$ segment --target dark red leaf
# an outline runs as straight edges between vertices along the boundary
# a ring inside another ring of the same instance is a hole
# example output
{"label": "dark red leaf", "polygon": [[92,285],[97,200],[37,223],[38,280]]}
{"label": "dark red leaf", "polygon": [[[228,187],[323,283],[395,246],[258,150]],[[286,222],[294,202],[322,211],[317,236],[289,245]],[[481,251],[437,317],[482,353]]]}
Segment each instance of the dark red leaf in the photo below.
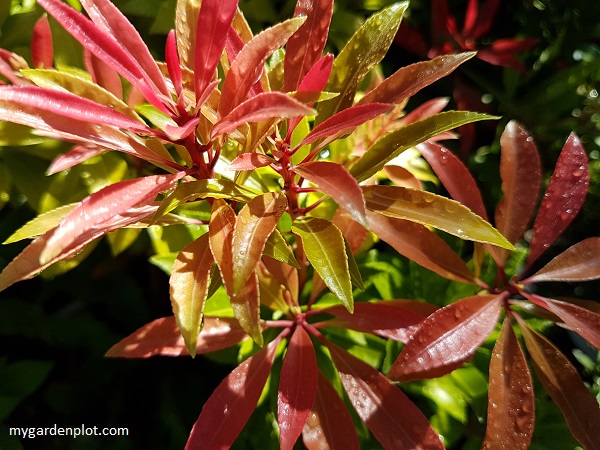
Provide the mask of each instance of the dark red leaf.
{"label": "dark red leaf", "polygon": [[352,450],[360,450],[360,446],[352,419],[344,403],[335,389],[323,374],[318,372],[318,384],[314,403],[310,414],[302,432],[303,441],[308,450],[333,450],[337,449]]}
{"label": "dark red leaf", "polygon": [[511,318],[507,316],[504,321],[500,335],[494,347],[489,370],[489,390],[486,434],[482,448],[486,450],[525,450],[529,448],[534,426],[535,410],[533,383],[524,355],[512,328]]}
{"label": "dark red leaf", "polygon": [[444,448],[437,433],[432,427],[424,415],[400,389],[393,385],[379,372],[334,344],[325,341],[340,376],[343,385],[351,402],[358,414],[373,434],[386,450],[440,449]]}
{"label": "dark red leaf", "polygon": [[317,388],[318,370],[316,356],[312,341],[302,326],[297,326],[290,340],[282,365],[278,396],[278,421],[280,433],[280,448],[291,450],[299,436],[309,416],[311,407],[315,399],[315,393]]}
{"label": "dark red leaf", "polygon": [[600,442],[598,438],[598,430],[600,430],[600,408],[596,399],[582,381],[576,369],[564,355],[549,340],[530,328],[517,316],[527,349],[533,361],[537,376],[553,400],[561,410],[574,437],[588,450],[600,448]]}
{"label": "dark red leaf", "polygon": [[53,41],[50,27],[48,19],[46,15],[42,15],[38,20],[34,26],[31,44],[31,54],[33,62],[35,68],[44,68],[48,69],[53,67],[54,63]]}
{"label": "dark red leaf", "polygon": [[558,238],[579,212],[585,199],[589,182],[588,158],[585,151],[578,137],[573,132],[569,137],[558,159],[555,170],[540,206],[538,214],[533,225],[533,233],[526,267],[530,267],[544,251]]}
{"label": "dark red leaf", "polygon": [[463,35],[471,37],[475,40],[488,33],[492,26],[494,18],[500,4],[500,0],[486,0],[481,11],[477,11],[476,5],[479,0],[470,0],[470,9],[475,9],[474,13],[475,23],[471,22],[470,24],[465,23],[464,31]]}
{"label": "dark red leaf", "polygon": [[444,375],[461,366],[471,358],[477,349],[496,326],[505,294],[498,295],[479,295],[462,299],[436,311],[426,319],[405,346],[388,373],[389,378],[396,381],[409,381],[418,379],[438,377]]}
{"label": "dark red leaf", "polygon": [[[110,357],[145,358],[157,355],[166,356],[178,356],[189,355],[183,338],[173,316],[169,316],[157,319],[145,325],[110,348],[105,356]],[[248,337],[235,319],[229,318],[205,317],[202,331],[198,336],[196,354],[211,353],[235,345]]]}
{"label": "dark red leaf", "polygon": [[281,338],[277,338],[266,347],[234,369],[218,386],[203,407],[200,415],[192,429],[185,450],[226,450],[231,446],[250,417],[255,408],[271,370],[275,353]]}

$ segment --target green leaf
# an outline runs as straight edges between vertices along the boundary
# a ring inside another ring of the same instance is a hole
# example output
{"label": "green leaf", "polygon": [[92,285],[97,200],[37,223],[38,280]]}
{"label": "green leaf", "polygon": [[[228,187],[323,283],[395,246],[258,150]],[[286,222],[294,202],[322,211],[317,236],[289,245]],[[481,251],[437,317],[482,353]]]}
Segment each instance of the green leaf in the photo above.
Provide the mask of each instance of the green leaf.
{"label": "green leaf", "polygon": [[351,167],[350,172],[360,183],[376,173],[388,162],[404,151],[441,133],[472,122],[483,120],[497,119],[497,117],[484,114],[464,111],[449,111],[430,116],[389,133],[374,143],[356,163]]}
{"label": "green leaf", "polygon": [[300,270],[300,267],[293,253],[285,239],[278,229],[275,229],[273,233],[269,237],[266,242],[264,247],[263,254]]}
{"label": "green leaf", "polygon": [[55,364],[43,361],[22,360],[11,363],[0,361],[0,379],[3,381],[0,384],[0,421],[4,421],[17,406],[37,389],[47,377]]}
{"label": "green leaf", "polygon": [[26,146],[38,144],[47,141],[47,137],[36,135],[30,127],[9,122],[2,122],[0,125],[0,146]]}
{"label": "green leaf", "polygon": [[514,248],[500,233],[487,222],[463,205],[453,200],[431,193],[414,189],[394,186],[364,186],[363,190],[368,209],[390,217],[408,220],[436,228],[464,239],[486,243],[513,250]]}
{"label": "green leaf", "polygon": [[170,117],[164,113],[154,106],[149,104],[142,104],[136,106],[136,110],[145,118],[151,123],[155,126],[160,129],[165,129],[167,125],[175,127],[179,125]]}
{"label": "green leaf", "polygon": [[330,117],[337,112],[350,106],[353,102],[356,91],[360,82],[371,69],[383,59],[396,34],[401,22],[402,16],[408,5],[408,1],[394,4],[371,16],[351,38],[335,60],[329,80],[324,90],[330,92],[340,92],[339,96],[318,106],[318,114],[315,125]]}
{"label": "green leaf", "polygon": [[327,286],[341,301],[351,313],[353,309],[352,286],[344,240],[342,233],[334,224],[327,220],[313,217],[297,218],[292,227],[292,232],[301,238],[304,250],[308,259]]}
{"label": "green leaf", "polygon": [[57,226],[67,213],[77,206],[76,202],[75,204],[65,205],[42,214],[28,222],[16,231],[3,243],[6,244],[17,242],[21,240],[36,237]]}

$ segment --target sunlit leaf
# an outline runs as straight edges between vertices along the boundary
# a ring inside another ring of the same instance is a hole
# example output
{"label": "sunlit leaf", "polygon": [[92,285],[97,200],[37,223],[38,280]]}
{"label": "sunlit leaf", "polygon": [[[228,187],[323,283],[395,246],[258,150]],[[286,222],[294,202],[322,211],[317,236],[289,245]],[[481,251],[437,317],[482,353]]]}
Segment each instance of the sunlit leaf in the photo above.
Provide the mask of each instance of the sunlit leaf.
{"label": "sunlit leaf", "polygon": [[232,247],[233,257],[233,293],[238,294],[244,286],[261,258],[267,239],[275,229],[280,218],[287,206],[287,198],[283,195],[275,193],[268,193],[252,198],[241,210],[238,215],[234,230]]}
{"label": "sunlit leaf", "polygon": [[306,21],[290,39],[287,43],[284,64],[284,90],[289,92],[296,90],[306,75],[316,62],[320,59],[327,40],[328,32],[333,10],[333,0],[299,0],[296,5],[293,17],[306,17]]}
{"label": "sunlit leaf", "polygon": [[443,308],[436,311],[425,320],[403,349],[397,360],[393,364],[387,376],[391,379],[397,381],[407,381],[419,379],[436,377],[444,375],[461,366],[471,358],[477,349],[492,331],[497,323],[500,313],[504,294],[499,295],[480,295],[464,298]]}
{"label": "sunlit leaf", "polygon": [[54,57],[52,35],[48,19],[46,15],[42,15],[35,24],[33,30],[33,34],[31,42],[31,50],[34,67],[39,68],[52,68],[54,64]]}
{"label": "sunlit leaf", "polygon": [[293,252],[290,248],[289,245],[279,230],[275,229],[265,243],[263,254],[293,267],[299,269],[300,267]]}
{"label": "sunlit leaf", "polygon": [[235,294],[230,294],[231,305],[235,317],[244,331],[250,335],[257,345],[262,346],[263,342],[262,329],[260,315],[260,290],[257,272],[252,272],[245,284],[239,292]]}
{"label": "sunlit leaf", "polygon": [[396,186],[364,186],[363,191],[368,209],[387,216],[411,221],[436,228],[461,238],[491,244],[510,249],[515,249],[502,235],[487,222],[475,214],[468,208],[453,200],[424,191]]}
{"label": "sunlit leaf", "polygon": [[346,255],[344,239],[340,231],[334,224],[327,220],[313,217],[297,218],[292,227],[292,232],[301,238],[303,247],[308,259],[316,271],[327,286],[340,300],[349,311],[353,311],[352,287]]}
{"label": "sunlit leaf", "polygon": [[235,158],[227,168],[229,170],[242,171],[246,171],[253,170],[258,168],[267,166],[276,162],[274,159],[270,157],[260,153],[244,153]]}
{"label": "sunlit leaf", "polygon": [[519,320],[521,331],[525,340],[526,346],[534,365],[537,376],[552,399],[561,410],[572,434],[586,449],[598,449],[598,431],[600,427],[600,410],[597,400],[583,383],[576,369],[562,353],[547,339],[527,326],[523,321]]}
{"label": "sunlit leaf", "polygon": [[562,233],[573,220],[583,205],[589,184],[589,174],[587,154],[578,137],[573,132],[567,140],[557,161],[555,169],[543,198],[536,218],[533,225],[533,232],[526,267],[530,266]]}
{"label": "sunlit leaf", "polygon": [[[113,346],[108,350],[105,356],[109,357],[146,358],[157,355],[166,356],[183,356],[189,354],[179,328],[173,316],[169,316],[157,319],[141,327],[136,331]],[[248,337],[235,319],[227,318],[205,317],[202,331],[197,338],[195,353],[200,354],[217,351],[234,345]]]}
{"label": "sunlit leaf", "polygon": [[562,253],[557,256],[533,275],[524,280],[523,283],[536,283],[542,281],[584,281],[596,279],[600,277],[600,238],[596,237],[592,237],[584,240],[570,247]]}
{"label": "sunlit leaf", "polygon": [[194,60],[196,44],[197,29],[199,12],[201,4],[201,0],[177,0],[175,15],[175,27],[177,50],[180,61],[182,65],[189,70],[194,70]]}
{"label": "sunlit leaf", "polygon": [[419,448],[438,449],[444,448],[437,433],[432,427],[424,415],[400,389],[392,384],[379,372],[334,344],[326,342],[339,374],[343,385],[354,408],[369,429],[386,450],[410,450]]}
{"label": "sunlit leaf", "polygon": [[364,198],[360,187],[356,181],[350,174],[344,166],[335,163],[323,161],[314,161],[301,164],[293,168],[295,172],[318,186],[324,193],[328,195],[353,216],[356,221],[360,223],[366,228],[368,227],[365,204]]}
{"label": "sunlit leaf", "polygon": [[366,152],[350,169],[351,174],[359,181],[363,181],[378,172],[385,164],[405,150],[424,142],[441,133],[471,122],[494,119],[495,117],[483,114],[461,111],[449,111],[425,118],[389,133],[370,146]]}
{"label": "sunlit leaf", "polygon": [[489,388],[487,422],[486,434],[482,448],[486,450],[501,449],[527,450],[530,444],[534,426],[534,415],[535,405],[532,379],[525,358],[512,328],[511,320],[508,316],[504,321],[500,335],[494,347],[489,372]]}
{"label": "sunlit leaf", "polygon": [[28,222],[12,234],[4,243],[5,244],[13,243],[25,239],[36,237],[41,235],[60,224],[61,220],[73,209],[78,205],[76,204],[69,204],[57,208],[40,215]]}
{"label": "sunlit leaf", "polygon": [[400,25],[403,13],[409,5],[406,1],[394,4],[370,16],[347,43],[335,60],[330,78],[325,90],[329,92],[340,92],[339,96],[318,106],[317,124],[332,116],[337,112],[349,107],[353,102],[356,91],[360,82],[372,68],[382,60],[393,40]]}
{"label": "sunlit leaf", "polygon": [[280,433],[280,448],[291,450],[299,436],[307,420],[314,401],[317,387],[318,371],[316,356],[312,341],[303,326],[297,326],[289,342],[282,366],[278,394],[278,421]]}
{"label": "sunlit leaf", "polygon": [[221,449],[225,450],[231,446],[245,425],[255,408],[272,367],[276,349],[281,339],[277,338],[266,347],[234,369],[219,385],[205,404],[199,417],[193,427],[186,445],[185,450]]}
{"label": "sunlit leaf", "polygon": [[173,312],[189,352],[193,356],[195,356],[196,341],[202,327],[204,304],[207,298],[209,280],[214,259],[210,250],[208,233],[204,235],[182,249],[176,258],[169,281],[170,287],[170,295]]}
{"label": "sunlit leaf", "polygon": [[219,269],[223,283],[229,296],[233,296],[233,257],[232,246],[234,229],[237,218],[234,210],[223,199],[215,199],[212,206],[211,218],[209,224],[209,244],[216,264]]}
{"label": "sunlit leaf", "polygon": [[323,374],[319,371],[317,390],[313,406],[302,433],[304,444],[308,450],[332,450],[336,449],[359,450],[360,446],[352,419],[343,401],[331,384]]}

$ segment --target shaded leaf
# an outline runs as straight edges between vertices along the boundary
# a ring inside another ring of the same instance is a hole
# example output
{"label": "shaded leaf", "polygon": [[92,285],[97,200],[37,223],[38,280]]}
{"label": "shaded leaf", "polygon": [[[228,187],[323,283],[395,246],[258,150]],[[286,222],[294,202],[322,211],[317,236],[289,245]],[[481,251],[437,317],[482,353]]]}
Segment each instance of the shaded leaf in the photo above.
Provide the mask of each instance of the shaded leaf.
{"label": "shaded leaf", "polygon": [[[145,358],[157,355],[166,356],[183,356],[189,353],[179,328],[173,316],[169,316],[157,319],[141,327],[136,331],[113,346],[108,350],[105,356],[110,357]],[[237,320],[230,318],[205,317],[202,331],[198,337],[195,349],[195,354],[202,354],[217,351],[237,344],[247,337]]]}
{"label": "shaded leaf", "polygon": [[267,166],[276,162],[274,159],[266,155],[259,153],[244,153],[235,158],[227,168],[227,170],[244,171],[253,170],[258,168]]}
{"label": "shaded leaf", "polygon": [[365,153],[350,169],[351,174],[359,181],[363,181],[378,172],[385,164],[405,150],[414,146],[444,132],[468,123],[483,120],[495,119],[495,117],[483,114],[461,111],[449,111],[424,118],[387,134],[369,147]]}
{"label": "shaded leaf", "polygon": [[313,217],[295,219],[291,231],[302,239],[302,244],[308,259],[316,271],[327,286],[340,300],[349,311],[353,311],[352,287],[346,255],[344,238],[341,232],[334,224],[327,220]]}
{"label": "shaded leaf", "polygon": [[266,306],[274,311],[279,311],[286,312],[291,308],[284,298],[284,293],[282,285],[278,281],[267,269],[264,264],[259,264],[257,267],[256,272],[258,276],[259,285],[260,301],[261,305]]}
{"label": "shaded leaf", "polygon": [[526,267],[530,267],[545,250],[558,238],[579,212],[585,199],[589,182],[589,172],[586,152],[577,136],[572,132],[565,144],[557,161],[555,169],[543,198],[536,218],[533,225],[533,232]]}
{"label": "shaded leaf", "polygon": [[335,163],[323,161],[316,161],[300,164],[293,169],[296,173],[318,186],[324,193],[328,195],[348,212],[358,222],[367,229],[368,225],[366,214],[365,202],[361,188],[344,166]]}
{"label": "shaded leaf", "polygon": [[368,233],[367,229],[352,218],[353,217],[342,208],[338,208],[334,214],[332,221],[340,230],[345,238],[351,252],[355,254],[359,251]]}
{"label": "shaded leaf", "polygon": [[33,29],[33,33],[31,41],[31,55],[33,62],[35,68],[52,68],[54,64],[54,57],[52,35],[48,19],[46,15],[42,15],[36,22]]}
{"label": "shaded leaf", "polygon": [[523,283],[536,283],[542,281],[585,281],[600,278],[600,238],[596,237],[592,237],[584,240],[572,246],[557,256],[533,275],[524,280]]}
{"label": "shaded leaf", "polygon": [[[263,261],[269,272],[278,282],[282,286],[289,292],[293,302],[297,303],[299,291],[298,269],[300,268],[286,264],[283,264],[279,261],[270,257],[265,254]],[[276,234],[277,230],[276,231],[272,236]]]}
{"label": "shaded leaf", "polygon": [[262,329],[260,317],[260,290],[257,272],[252,272],[246,283],[242,288],[239,293],[234,294],[230,294],[230,300],[234,315],[242,328],[250,335],[257,345],[262,346],[263,342]]}
{"label": "shaded leaf", "polygon": [[492,331],[497,323],[503,302],[504,294],[499,295],[479,295],[462,299],[436,311],[425,320],[406,345],[388,373],[389,378],[396,381],[405,381],[442,376],[461,366],[471,358],[477,349]]}
{"label": "shaded leaf", "polygon": [[510,249],[515,249],[502,235],[487,222],[475,214],[468,208],[457,202],[435,194],[424,191],[396,186],[364,186],[363,191],[368,209],[387,216],[408,220],[436,228],[461,238],[491,244]]}
{"label": "shaded leaf", "polygon": [[233,257],[232,246],[234,229],[237,218],[233,209],[223,199],[215,199],[213,202],[211,216],[209,224],[209,244],[216,264],[219,269],[223,283],[230,298],[233,296]]}
{"label": "shaded leaf", "polygon": [[314,401],[317,387],[318,371],[316,356],[312,341],[303,326],[297,326],[288,345],[281,371],[278,394],[278,421],[280,433],[280,448],[291,450],[299,436],[307,420]]}
{"label": "shaded leaf", "polygon": [[405,394],[400,389],[393,385],[379,372],[332,343],[325,342],[330,352],[339,374],[343,385],[351,402],[358,414],[373,434],[386,450],[409,450],[422,448],[435,449],[443,449],[444,447],[436,431],[432,428],[427,419]]}
{"label": "shaded leaf", "polygon": [[314,403],[310,414],[302,432],[303,441],[308,450],[333,450],[337,449],[354,450],[360,450],[360,446],[352,419],[342,399],[324,375],[319,371],[318,376],[318,383]]}
{"label": "shaded leaf", "polygon": [[524,321],[519,320],[521,331],[524,337],[527,349],[533,361],[536,374],[546,390],[562,412],[573,436],[588,450],[600,448],[597,436],[600,425],[600,409],[597,401],[582,381],[576,369],[562,353],[549,341],[544,337],[527,326]]}
{"label": "shaded leaf", "polygon": [[195,357],[196,339],[202,327],[204,304],[207,298],[209,282],[214,259],[209,246],[209,235],[205,234],[189,244],[180,251],[174,263],[169,281],[171,302],[175,318],[190,354]]}
{"label": "shaded leaf", "polygon": [[231,446],[245,425],[255,408],[272,367],[276,349],[281,339],[277,338],[266,347],[245,361],[233,370],[218,386],[203,407],[200,415],[192,429],[185,450],[217,449],[226,450]]}
{"label": "shaded leaf", "polygon": [[331,75],[325,90],[329,92],[340,92],[339,96],[327,102],[320,104],[317,109],[319,114],[316,120],[317,125],[336,113],[350,106],[353,102],[356,91],[360,82],[372,68],[382,60],[393,40],[399,27],[404,12],[408,5],[407,1],[393,4],[369,17],[348,42],[334,61]]}
{"label": "shaded leaf", "polygon": [[498,449],[525,450],[529,448],[534,426],[534,412],[535,408],[533,384],[527,363],[513,330],[510,318],[507,316],[504,321],[500,335],[494,347],[489,370],[489,391],[486,435],[481,449],[487,450]]}

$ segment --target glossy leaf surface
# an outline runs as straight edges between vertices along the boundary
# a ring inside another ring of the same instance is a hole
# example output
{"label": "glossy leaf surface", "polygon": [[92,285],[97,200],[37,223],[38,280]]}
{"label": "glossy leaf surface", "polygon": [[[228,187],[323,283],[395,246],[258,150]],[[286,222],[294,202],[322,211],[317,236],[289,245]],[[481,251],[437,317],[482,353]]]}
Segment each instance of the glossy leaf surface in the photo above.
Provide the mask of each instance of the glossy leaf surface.
{"label": "glossy leaf surface", "polygon": [[494,347],[489,372],[489,384],[487,426],[486,434],[482,448],[486,450],[501,449],[525,450],[529,448],[534,426],[535,404],[534,399],[533,382],[523,353],[512,328],[511,320],[507,317],[504,321],[500,335]]}
{"label": "glossy leaf surface", "polygon": [[290,249],[289,245],[279,230],[275,229],[265,243],[265,246],[263,251],[263,255],[268,256],[276,260],[298,269],[300,268],[292,250]]}
{"label": "glossy leaf surface", "polygon": [[41,214],[25,224],[9,237],[3,244],[13,243],[25,239],[37,237],[58,226],[64,217],[78,205],[76,204],[69,204],[57,208],[42,214]]}
{"label": "glossy leaf surface", "polygon": [[209,235],[205,234],[182,249],[175,260],[169,281],[171,302],[175,318],[190,354],[195,357],[196,341],[202,327],[204,304],[207,297],[212,265],[214,261],[209,245]]}
{"label": "glossy leaf surface", "polygon": [[232,246],[234,229],[237,218],[233,209],[222,199],[215,199],[212,206],[212,212],[209,224],[209,244],[214,257],[215,262],[219,269],[223,283],[230,298],[233,294],[233,257]]}
{"label": "glossy leaf surface", "polygon": [[35,68],[52,68],[54,64],[54,56],[52,36],[49,22],[47,16],[43,16],[34,24],[33,33],[31,44],[31,55]]}
{"label": "glossy leaf surface", "polygon": [[263,340],[260,313],[260,292],[258,276],[256,272],[253,272],[239,293],[230,296],[230,300],[234,315],[242,328],[246,331],[259,346],[263,346]]}
{"label": "glossy leaf surface", "polygon": [[439,449],[444,448],[437,433],[431,426],[426,418],[408,397],[397,387],[393,385],[379,372],[332,343],[327,344],[347,394],[356,411],[369,429],[386,450]]}
{"label": "glossy leaf surface", "polygon": [[226,450],[232,445],[254,410],[271,369],[279,339],[275,339],[266,347],[234,369],[219,385],[205,404],[199,417],[193,427],[186,445],[185,450],[198,450],[205,449]]}
{"label": "glossy leaf surface", "polygon": [[494,328],[498,320],[502,305],[502,295],[479,295],[462,299],[436,311],[425,320],[406,345],[388,373],[389,378],[396,381],[405,381],[442,376],[461,366],[471,358],[477,349]]}
{"label": "glossy leaf surface", "polygon": [[228,167],[228,170],[243,171],[253,170],[258,168],[267,166],[275,162],[275,160],[268,156],[260,153],[244,153],[235,158]]}
{"label": "glossy leaf surface", "polygon": [[424,191],[396,186],[364,186],[363,190],[368,209],[390,217],[408,220],[436,228],[458,237],[484,243],[488,243],[513,250],[512,245],[495,229],[487,222],[475,214],[468,208],[453,200]]}
{"label": "glossy leaf surface", "polygon": [[345,247],[344,239],[339,229],[329,221],[319,218],[308,217],[295,220],[291,231],[302,239],[302,243],[308,259],[316,271],[327,286],[340,300],[349,311],[353,312],[353,304],[352,287]]}
{"label": "glossy leaf surface", "polygon": [[317,361],[313,344],[309,336],[302,326],[297,326],[290,340],[282,366],[278,394],[278,421],[280,433],[280,449],[291,450],[299,436],[307,420],[314,401],[317,387],[318,373]]}
{"label": "glossy leaf surface", "polygon": [[[141,327],[136,331],[110,348],[105,356],[109,357],[146,358],[157,355],[166,356],[183,356],[189,353],[179,328],[173,316],[169,316],[157,319]],[[195,353],[200,354],[217,351],[235,345],[245,339],[247,335],[235,319],[229,318],[205,317],[202,331],[197,338]]]}

